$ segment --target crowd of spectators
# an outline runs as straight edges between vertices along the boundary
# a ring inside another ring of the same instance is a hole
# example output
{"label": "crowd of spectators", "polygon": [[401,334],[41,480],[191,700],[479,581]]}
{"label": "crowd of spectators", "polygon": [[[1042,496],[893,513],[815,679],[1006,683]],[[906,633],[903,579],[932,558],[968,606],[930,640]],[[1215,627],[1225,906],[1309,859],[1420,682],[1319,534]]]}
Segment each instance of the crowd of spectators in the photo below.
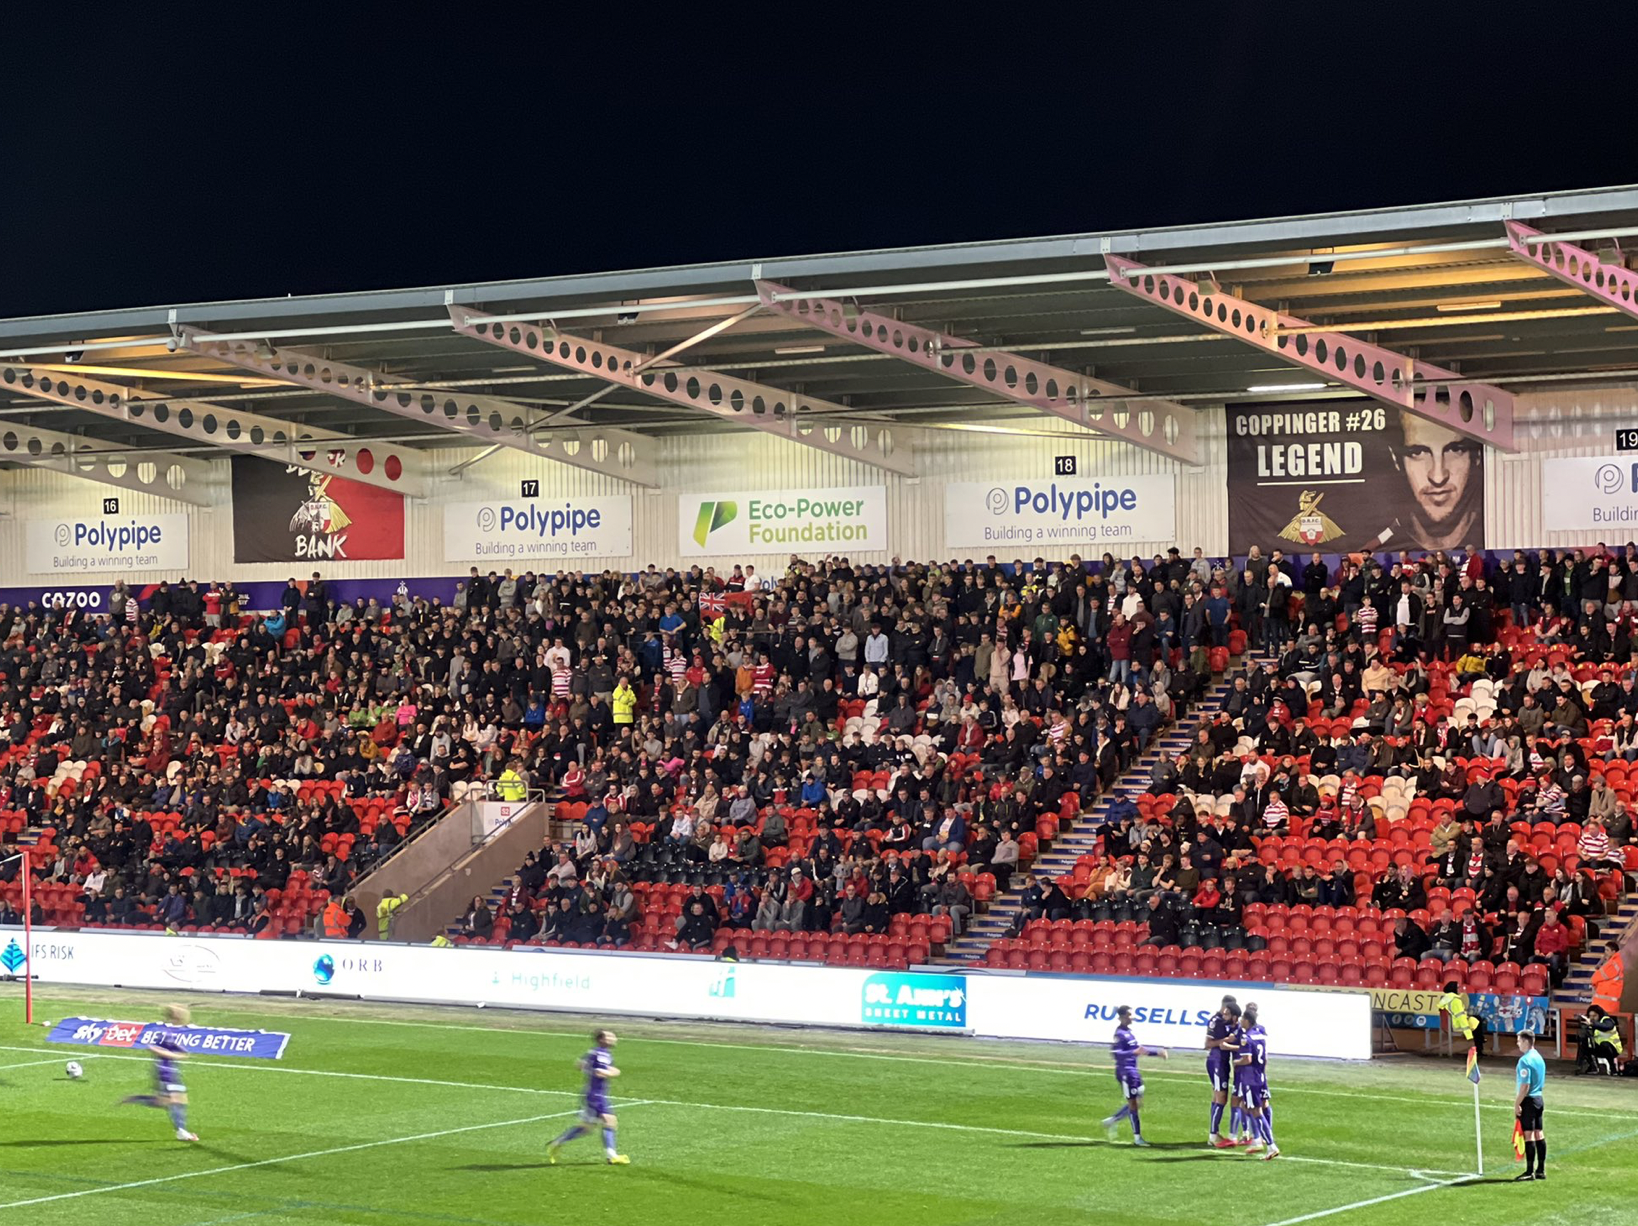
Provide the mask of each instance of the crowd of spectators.
{"label": "crowd of spectators", "polygon": [[[1156,937],[1244,930],[1247,907],[1318,905],[1426,912],[1433,897],[1473,896],[1472,919],[1432,911],[1413,927],[1453,958],[1528,956],[1563,971],[1556,930],[1572,916],[1592,937],[1633,838],[1623,767],[1638,757],[1630,631],[1638,601],[1638,549],[1619,557],[1586,553],[1293,561],[1277,550],[1229,568],[1173,549],[1149,561],[857,565],[797,559],[771,579],[747,567],[564,575],[470,574],[450,607],[404,594],[390,604],[334,602],[322,578],[289,584],[277,610],[250,612],[230,584],[164,584],[142,601],[118,585],[108,611],[0,607],[0,816],[7,845],[34,841],[44,919],[294,932],[464,785],[512,772],[567,804],[575,835],[530,861],[499,908],[477,898],[462,923],[473,938],[708,948],[724,929],[875,934],[908,916],[942,916],[956,934],[994,892],[1018,891],[1026,920],[1143,915]],[[1102,793],[1253,642],[1270,658],[1241,667],[1220,709],[1204,713],[1188,751],[1146,767],[1163,809],[1116,806],[1092,861],[1060,881],[1026,875],[1038,841]],[[1407,815],[1380,804],[1386,779],[1420,802],[1447,802],[1409,866],[1359,864]],[[1273,840],[1325,844],[1306,864],[1266,854]],[[1572,852],[1542,855],[1540,824],[1568,833]]]}
{"label": "crowd of spectators", "polygon": [[1268,649],[1264,659],[1247,659],[1218,708],[1201,721],[1186,752],[1153,763],[1142,804],[1118,807],[1099,850],[1062,882],[1026,880],[1025,920],[1143,923],[1146,945],[1262,950],[1261,916],[1297,908],[1375,912],[1394,921],[1389,956],[1545,968],[1553,984],[1563,979],[1574,946],[1598,939],[1607,903],[1632,887],[1628,870],[1638,869],[1627,769],[1638,743],[1631,631],[1638,608],[1638,546],[1616,555],[1591,550],[1525,553],[1488,561],[1483,555],[1345,559],[1335,569],[1317,554],[1303,565],[1278,553],[1250,558],[1238,578],[1207,596],[1232,605],[1231,624]]}

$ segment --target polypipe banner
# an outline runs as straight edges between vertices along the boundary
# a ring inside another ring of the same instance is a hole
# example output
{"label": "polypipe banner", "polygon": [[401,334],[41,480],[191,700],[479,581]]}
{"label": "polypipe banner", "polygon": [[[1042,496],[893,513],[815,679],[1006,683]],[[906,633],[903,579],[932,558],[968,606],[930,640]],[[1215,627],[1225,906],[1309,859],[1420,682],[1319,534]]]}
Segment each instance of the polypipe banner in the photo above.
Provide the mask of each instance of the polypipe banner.
{"label": "polypipe banner", "polygon": [[280,562],[397,560],[405,557],[404,502],[401,494],[334,475],[295,468],[256,457],[237,456],[232,459],[232,501],[234,524],[234,557],[236,562]]}
{"label": "polypipe banner", "polygon": [[1255,544],[1266,554],[1275,547],[1292,554],[1484,548],[1484,445],[1434,421],[1372,402],[1323,402],[1304,404],[1226,406],[1229,553],[1243,555]]}
{"label": "polypipe banner", "polygon": [[1630,540],[1638,523],[1638,462],[1631,455],[1611,458],[1594,457],[1545,459],[1541,461],[1541,499],[1542,527],[1549,531],[1607,531],[1612,539]]}
{"label": "polypipe banner", "polygon": [[280,1059],[291,1036],[287,1033],[110,1020],[70,1017],[57,1023],[46,1038],[48,1043],[109,1048],[148,1049],[163,1041],[190,1054],[225,1055],[265,1059]]}
{"label": "polypipe banner", "polygon": [[1009,557],[1041,551],[1058,558],[1078,549],[1100,554],[1106,550],[1120,555],[1121,546],[1142,542],[1170,544],[1176,540],[1175,479],[1169,474],[1075,479],[951,482],[945,490],[945,549]]}
{"label": "polypipe banner", "polygon": [[632,499],[628,496],[584,498],[525,498],[448,504],[444,508],[444,559],[449,562],[479,561],[525,569],[578,569],[581,563],[599,559],[627,558],[632,555]]}
{"label": "polypipe banner", "polygon": [[186,514],[162,514],[154,515],[109,515],[25,521],[25,552],[28,574],[69,576],[96,571],[183,570],[189,565],[189,520]]}

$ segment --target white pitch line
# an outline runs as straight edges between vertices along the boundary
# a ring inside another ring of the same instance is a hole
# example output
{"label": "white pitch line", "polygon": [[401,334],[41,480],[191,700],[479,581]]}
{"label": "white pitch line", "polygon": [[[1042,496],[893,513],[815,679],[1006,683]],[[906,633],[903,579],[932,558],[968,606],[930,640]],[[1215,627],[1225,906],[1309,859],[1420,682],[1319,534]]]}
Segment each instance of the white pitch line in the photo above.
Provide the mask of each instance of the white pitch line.
{"label": "white pitch line", "polygon": [[[298,1068],[275,1064],[251,1064],[204,1060],[194,1058],[189,1060],[188,1067],[197,1067],[377,1081],[476,1090],[484,1090],[574,1097],[578,1092],[503,1085],[341,1071]],[[133,1055],[123,1056],[106,1053],[97,1053],[82,1058],[110,1061],[150,1063],[150,1057]],[[0,1046],[0,1051],[42,1051],[37,1048]],[[52,1060],[35,1063],[56,1063]]]}
{"label": "white pitch line", "polygon": [[1468,1179],[1477,1178],[1472,1175],[1466,1175],[1458,1179],[1423,1184],[1416,1187],[1290,1218],[1267,1224],[1269,1226],[1293,1226],[1384,1203],[1449,1187]]}
{"label": "white pitch line", "polygon": [[[1432,1176],[1462,1176],[1462,1172],[1439,1170],[1423,1167],[1415,1168],[1304,1156],[1291,1155],[1283,1151],[1275,1161],[1316,1164],[1407,1174],[1414,1178],[1426,1178]],[[1219,1157],[1230,1158],[1247,1156],[1243,1151],[1239,1153],[1212,1148],[1202,1151]]]}
{"label": "white pitch line", "polygon": [[[64,1063],[66,1062],[60,1056],[50,1059],[24,1062],[4,1065],[0,1065],[0,1071]],[[87,1055],[81,1059],[95,1059],[95,1056]]]}
{"label": "white pitch line", "polygon": [[560,1112],[505,1121],[497,1121],[432,1132],[368,1142],[223,1166],[130,1182],[0,1203],[0,1210],[4,1210],[103,1194],[120,1192],[177,1181],[245,1170],[393,1145],[412,1143],[494,1128],[518,1126],[578,1114],[578,1110]]}

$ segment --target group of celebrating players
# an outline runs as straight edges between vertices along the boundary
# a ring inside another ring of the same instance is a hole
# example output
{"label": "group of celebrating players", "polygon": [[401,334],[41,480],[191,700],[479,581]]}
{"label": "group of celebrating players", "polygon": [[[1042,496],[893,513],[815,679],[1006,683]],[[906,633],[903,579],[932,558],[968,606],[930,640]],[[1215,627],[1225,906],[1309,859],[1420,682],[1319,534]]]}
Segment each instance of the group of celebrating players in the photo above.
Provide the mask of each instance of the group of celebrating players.
{"label": "group of celebrating players", "polygon": [[[1212,1087],[1208,1148],[1216,1149],[1244,1148],[1248,1154],[1260,1151],[1263,1160],[1273,1159],[1281,1153],[1273,1137],[1271,1104],[1267,1076],[1266,1032],[1259,1022],[1256,1003],[1248,1003],[1242,1011],[1234,995],[1225,995],[1206,1032],[1207,1073]],[[1144,1088],[1138,1066],[1139,1057],[1147,1055],[1170,1058],[1167,1049],[1140,1046],[1131,1028],[1132,1010],[1124,1005],[1117,1010],[1119,1024],[1114,1034],[1113,1055],[1116,1077],[1125,1100],[1121,1110],[1101,1121],[1112,1142],[1122,1120],[1130,1122],[1134,1146],[1147,1147],[1141,1131],[1141,1108]],[[1225,1107],[1231,1111],[1229,1137],[1221,1133]]]}

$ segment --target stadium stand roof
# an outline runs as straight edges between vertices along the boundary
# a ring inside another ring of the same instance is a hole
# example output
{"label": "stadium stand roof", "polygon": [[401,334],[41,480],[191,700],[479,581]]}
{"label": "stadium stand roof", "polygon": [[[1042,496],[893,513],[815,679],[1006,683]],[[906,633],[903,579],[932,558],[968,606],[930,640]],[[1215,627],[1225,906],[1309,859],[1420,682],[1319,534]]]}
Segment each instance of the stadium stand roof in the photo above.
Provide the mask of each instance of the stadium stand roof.
{"label": "stadium stand roof", "polygon": [[[735,428],[723,417],[464,336],[452,328],[452,307],[618,346],[682,377],[702,368],[821,402],[807,411],[831,424],[957,429],[978,419],[1037,416],[1040,410],[816,329],[758,299],[759,281],[791,288],[1057,367],[1175,405],[1199,407],[1230,400],[1360,394],[1110,286],[1106,255],[1171,270],[1262,305],[1518,394],[1562,385],[1619,384],[1638,376],[1638,318],[1522,260],[1508,250],[1506,222],[1572,238],[1611,266],[1626,266],[1620,243],[1638,233],[1638,186],[1195,226],[753,260],[426,288],[120,309],[0,321],[0,419],[91,439],[95,447],[202,455],[244,440],[177,437],[176,418],[194,422],[213,407],[300,426],[297,435],[399,446],[407,453],[444,446],[480,441],[516,446],[516,425],[539,426],[535,439],[569,438],[594,426],[641,449],[641,435]],[[354,400],[318,376],[301,386],[272,368],[291,354],[359,368]],[[455,421],[389,414],[370,401],[389,392],[466,397]],[[71,390],[77,378],[125,391],[125,408],[83,407],[96,398]],[[239,344],[239,366],[221,360],[228,344]],[[169,429],[155,429],[154,414],[167,405]]]}

